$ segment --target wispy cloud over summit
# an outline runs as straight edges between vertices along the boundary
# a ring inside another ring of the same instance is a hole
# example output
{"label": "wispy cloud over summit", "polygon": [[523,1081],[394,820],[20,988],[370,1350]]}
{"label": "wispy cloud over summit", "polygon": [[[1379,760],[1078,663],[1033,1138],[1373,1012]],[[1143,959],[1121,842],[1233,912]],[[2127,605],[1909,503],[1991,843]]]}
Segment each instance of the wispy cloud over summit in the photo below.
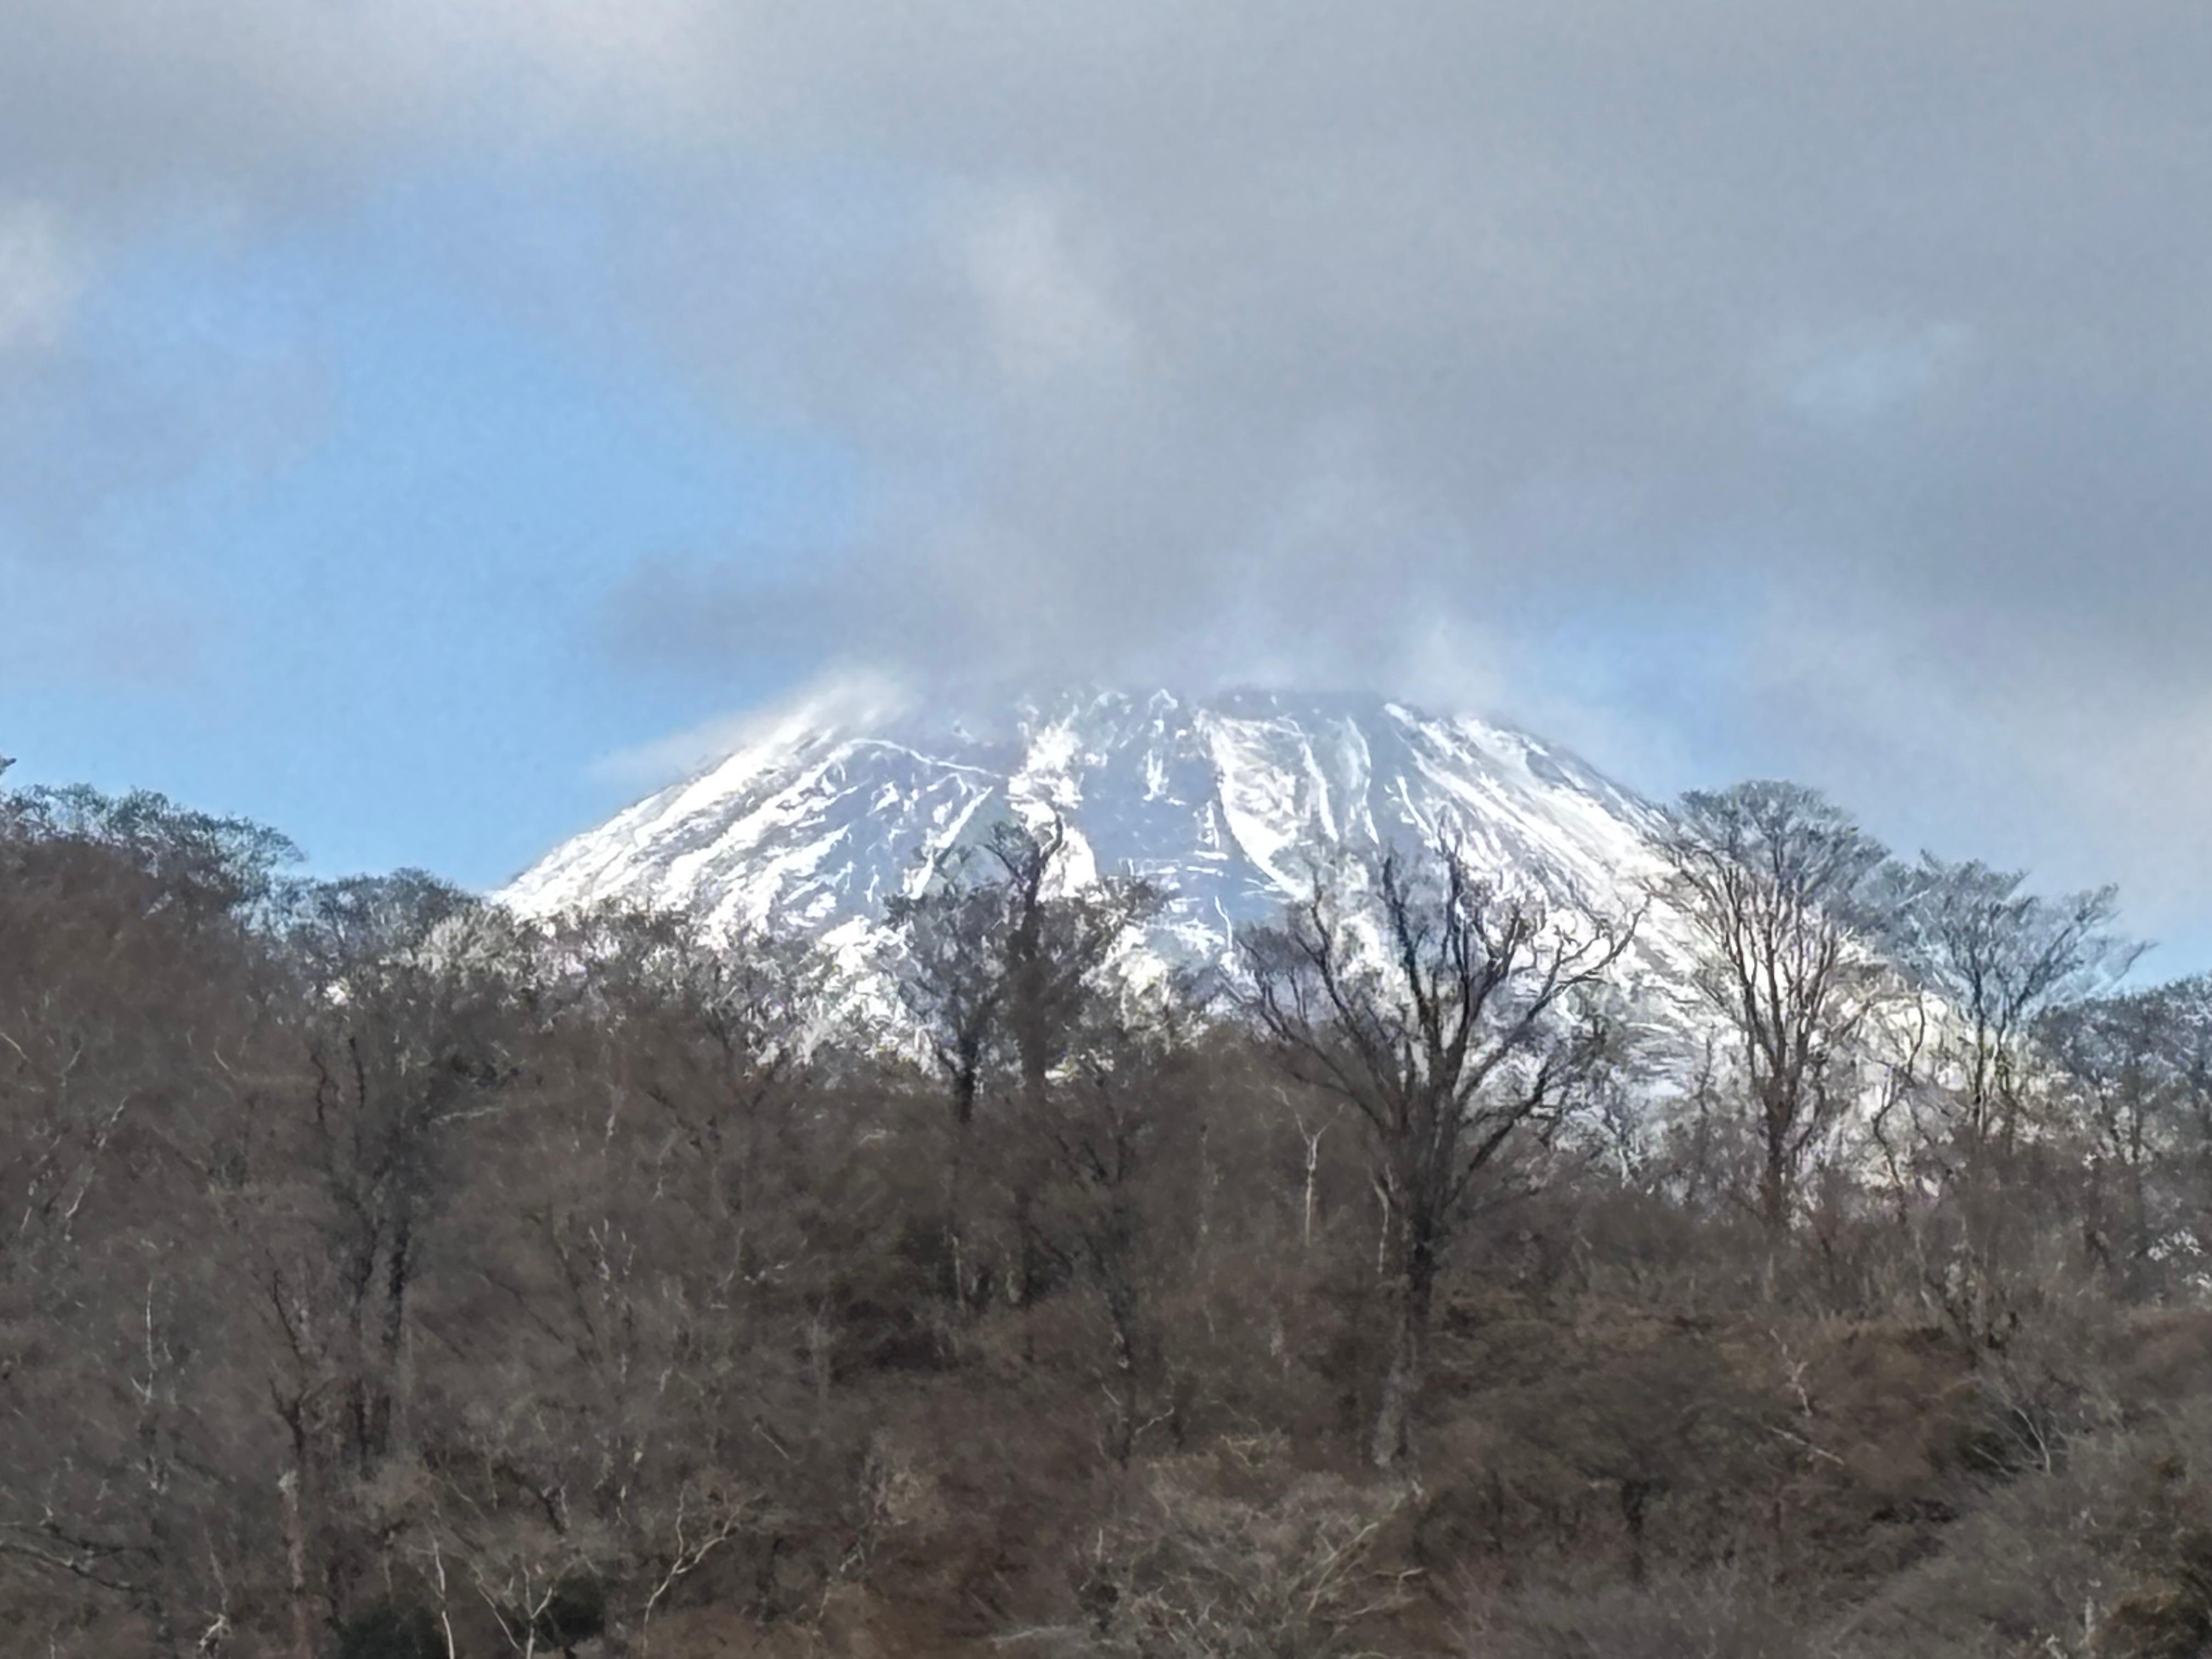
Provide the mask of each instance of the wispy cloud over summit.
{"label": "wispy cloud over summit", "polygon": [[1796,6],[1207,0],[1073,6],[945,0],[909,5],[393,0],[383,6],[27,0],[1,18],[0,398],[22,428],[66,425],[74,392],[22,362],[68,347],[108,275],[179,228],[248,251],[460,173],[519,207],[423,240],[430,277],[732,422],[843,456],[854,484],[836,532],[764,555],[759,542],[614,549],[577,639],[629,642],[600,663],[750,664],[744,683],[858,655],[930,683],[1036,673],[1355,682],[1508,703],[1652,787],[1736,769],[1808,773],[1897,828],[2078,878],[2133,876],[2156,914],[2212,930],[2182,842],[2212,805],[2194,711],[2212,710],[2212,565],[2197,547],[2212,505],[2201,458],[2212,379],[2201,276],[2212,264],[2212,17],[2177,2],[2093,12],[2070,3]]}

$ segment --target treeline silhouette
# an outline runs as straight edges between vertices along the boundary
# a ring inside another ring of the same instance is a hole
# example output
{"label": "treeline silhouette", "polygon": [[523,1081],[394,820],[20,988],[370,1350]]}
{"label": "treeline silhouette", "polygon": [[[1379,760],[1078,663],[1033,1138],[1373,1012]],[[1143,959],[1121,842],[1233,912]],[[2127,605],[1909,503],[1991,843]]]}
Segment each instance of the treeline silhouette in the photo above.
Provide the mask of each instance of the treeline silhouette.
{"label": "treeline silhouette", "polygon": [[[0,1643],[24,1655],[407,1659],[516,1655],[1479,1656],[2196,1656],[2212,1631],[2212,984],[2117,990],[2131,960],[2106,891],[2045,899],[1984,865],[1897,861],[1811,792],[1764,783],[1685,799],[1646,909],[1604,915],[1483,882],[1450,840],[1329,872],[1211,985],[1129,955],[1162,896],[1133,879],[1064,891],[1057,826],[1001,827],[892,908],[901,951],[872,991],[772,930],[719,940],[682,915],[614,911],[532,924],[421,874],[306,883],[281,836],[147,797],[32,790],[0,797]],[[1626,979],[1661,944],[1692,964],[1672,1022]]]}

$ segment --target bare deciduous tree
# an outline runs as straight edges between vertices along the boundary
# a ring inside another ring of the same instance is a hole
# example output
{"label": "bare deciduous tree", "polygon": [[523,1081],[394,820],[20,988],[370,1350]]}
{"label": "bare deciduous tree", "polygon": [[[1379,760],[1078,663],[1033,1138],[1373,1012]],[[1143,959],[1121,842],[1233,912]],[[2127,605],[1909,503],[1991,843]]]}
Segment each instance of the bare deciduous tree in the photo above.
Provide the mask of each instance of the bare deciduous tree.
{"label": "bare deciduous tree", "polygon": [[[974,1297],[975,1270],[962,1226],[970,1137],[979,1102],[995,1084],[1013,1109],[1034,1122],[1047,1111],[1051,1075],[1082,1041],[1087,1011],[1096,998],[1111,994],[1100,975],[1132,932],[1157,909],[1161,897],[1150,884],[1111,875],[1079,889],[1062,890],[1066,829],[1056,817],[1041,830],[1008,822],[994,825],[981,848],[963,845],[944,856],[922,892],[893,900],[888,912],[905,945],[898,980],[902,1000],[921,1026],[949,1091],[951,1142],[947,1160],[945,1236],[951,1297],[959,1304]],[[1012,1183],[1018,1254],[1006,1285],[1014,1300],[1026,1297],[1036,1271],[1028,1182],[1018,1176]]]}
{"label": "bare deciduous tree", "polygon": [[262,1172],[240,1213],[274,1352],[265,1391],[290,1446],[284,1505],[292,1551],[313,1569],[295,1589],[301,1628],[338,1616],[373,1569],[374,1540],[362,1496],[406,1443],[423,1243],[438,1206],[460,1182],[447,1156],[454,1127],[494,1103],[510,1072],[526,974],[510,921],[455,889],[416,872],[310,886],[292,896],[285,944],[300,976],[293,1034],[299,1048],[296,1073],[270,1091],[253,1127],[252,1158]]}
{"label": "bare deciduous tree", "polygon": [[1871,880],[1887,856],[1883,847],[1816,792],[1789,783],[1753,781],[1719,792],[1687,793],[1661,848],[1671,872],[1662,891],[1697,931],[1705,951],[1698,988],[1741,1041],[1761,1153],[1758,1206],[1766,1225],[1778,1232],[1788,1224],[1797,1174],[1808,1151],[1832,1122],[1847,1095],[1853,1045],[1882,993],[1885,967],[1856,931]]}
{"label": "bare deciduous tree", "polygon": [[2124,974],[2143,948],[2112,933],[2118,893],[2112,886],[2047,899],[2022,890],[2026,873],[1997,870],[1978,861],[1953,863],[1923,854],[1917,865],[1895,872],[1890,884],[1887,934],[1899,957],[1940,997],[1963,1085],[1955,1127],[1960,1152],[1970,1157],[1993,1137],[2012,1145],[2024,1114],[2027,1082],[2034,1072],[2033,1036],[2039,1022],[2053,1009],[2102,989]]}
{"label": "bare deciduous tree", "polygon": [[1352,902],[1344,885],[1317,879],[1310,896],[1291,908],[1282,926],[1247,937],[1244,1006],[1292,1078],[1348,1103],[1365,1128],[1373,1177],[1387,1209],[1382,1261],[1395,1306],[1389,1356],[1369,1449],[1376,1466],[1389,1468],[1407,1453],[1411,1414],[1422,1383],[1437,1275],[1459,1213],[1476,1178],[1521,1134],[1551,1125],[1609,1054],[1609,1034],[1591,999],[1632,941],[1636,920],[1556,916],[1537,900],[1506,894],[1476,875],[1456,845],[1443,842],[1423,868],[1394,848],[1375,867],[1372,908]]}
{"label": "bare deciduous tree", "polygon": [[[2212,1091],[2208,1091],[2208,1058],[2212,1058],[2212,999],[2199,978],[2125,994],[2088,999],[2047,1012],[2038,1025],[2038,1043],[2064,1078],[2102,1214],[2093,1218],[2087,1243],[2092,1254],[2130,1277],[2140,1277],[2160,1231],[2159,1208],[2166,1208],[2173,1224],[2203,1207],[2203,1170],[2212,1146]],[[2169,1176],[2185,1172],[2182,1191],[2158,1192],[2155,1178],[2162,1164]]]}

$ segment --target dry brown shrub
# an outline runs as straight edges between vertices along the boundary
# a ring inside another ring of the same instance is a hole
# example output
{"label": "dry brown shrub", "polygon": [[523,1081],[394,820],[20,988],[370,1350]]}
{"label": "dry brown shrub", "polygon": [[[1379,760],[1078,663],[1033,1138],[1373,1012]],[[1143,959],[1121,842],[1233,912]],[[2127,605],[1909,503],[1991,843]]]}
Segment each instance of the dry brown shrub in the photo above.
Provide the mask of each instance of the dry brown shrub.
{"label": "dry brown shrub", "polygon": [[1076,1593],[1085,1622],[1007,1632],[999,1640],[1006,1648],[1057,1656],[1139,1656],[1150,1659],[1340,1659],[1378,1651],[1370,1640],[1379,1624],[1407,1605],[1414,1572],[1387,1565],[1406,1494],[1401,1486],[1364,1486],[1334,1475],[1312,1474],[1274,1484],[1291,1456],[1278,1443],[1225,1448],[1218,1455],[1172,1460],[1150,1468],[1143,1493],[1125,1515],[1098,1529]]}

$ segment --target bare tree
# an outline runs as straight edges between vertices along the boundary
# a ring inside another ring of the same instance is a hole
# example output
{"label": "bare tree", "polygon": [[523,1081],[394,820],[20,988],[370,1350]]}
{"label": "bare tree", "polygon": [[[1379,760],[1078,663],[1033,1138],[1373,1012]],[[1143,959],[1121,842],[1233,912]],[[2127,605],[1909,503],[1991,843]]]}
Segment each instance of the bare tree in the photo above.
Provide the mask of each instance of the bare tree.
{"label": "bare tree", "polygon": [[[1061,890],[1066,828],[1057,817],[1042,830],[1007,822],[994,825],[981,848],[963,845],[942,858],[922,893],[893,900],[888,913],[904,942],[898,977],[901,998],[921,1026],[947,1088],[951,1139],[947,1159],[945,1237],[951,1299],[964,1303],[975,1291],[962,1218],[972,1127],[981,1098],[995,1085],[1032,1121],[1046,1112],[1052,1074],[1080,1044],[1089,1006],[1110,992],[1100,975],[1132,932],[1157,909],[1161,896],[1148,883],[1110,876],[1077,890]],[[1027,1182],[1017,1178],[1012,1193],[1021,1255],[1006,1287],[1017,1301],[1028,1295],[1034,1276]]]}
{"label": "bare tree", "polygon": [[772,1238],[762,1186],[775,1142],[806,1093],[805,1060],[826,1010],[830,969],[823,957],[804,942],[748,932],[718,940],[692,916],[615,910],[575,919],[556,937],[559,954],[592,965],[559,1001],[559,1028],[570,1045],[589,1045],[571,1061],[584,1076],[614,1086],[604,1127],[611,1134],[618,1115],[658,1121],[669,1157],[682,1158],[702,1187],[697,1197],[713,1231],[703,1237],[741,1300],[761,1284],[787,1242]]}
{"label": "bare tree", "polygon": [[1994,1136],[2011,1145],[2025,1110],[2024,1091],[2035,1069],[2033,1035],[2039,1022],[2054,1009],[2098,992],[2123,975],[2144,948],[2112,933],[2117,890],[2110,886],[2046,899],[2021,890],[2025,872],[1996,870],[1978,860],[1953,864],[1923,853],[1917,865],[1894,873],[1888,933],[1899,956],[1943,1001],[1946,1029],[1956,1033],[1957,1061],[1964,1081],[1955,1131],[1969,1157]]}
{"label": "bare tree", "polygon": [[2093,1197],[2100,1202],[2086,1241],[2093,1256],[2137,1279],[2144,1278],[2154,1248],[2193,1225],[2202,1244],[2212,1173],[2212,979],[2200,975],[2129,993],[2084,999],[2046,1012],[2035,1032],[2039,1048],[2063,1078],[2073,1115],[2069,1126],[2086,1142]]}
{"label": "bare tree", "polygon": [[805,947],[759,936],[718,939],[688,916],[608,908],[564,921],[549,939],[562,972],[543,992],[543,1024],[512,1109],[474,1115],[459,1128],[459,1158],[499,1178],[476,1185],[467,1206],[448,1206],[436,1237],[454,1262],[422,1317],[424,1348],[443,1362],[426,1383],[422,1462],[435,1502],[408,1512],[418,1559],[447,1561],[475,1588],[516,1652],[566,1650],[546,1632],[594,1624],[610,1653],[643,1650],[653,1622],[706,1560],[773,1540],[778,1522],[756,1465],[789,1474],[808,1437],[823,1432],[830,1342],[812,1328],[835,1324],[824,1236],[872,1237],[841,1205],[835,1165],[854,1146],[852,1125],[821,1113],[808,1066],[807,1034],[818,1024],[823,969]]}
{"label": "bare tree", "polygon": [[1311,896],[1289,909],[1282,926],[1249,936],[1243,949],[1249,981],[1243,1003],[1291,1078],[1348,1103],[1364,1127],[1372,1176],[1386,1207],[1382,1267],[1394,1298],[1391,1347],[1371,1432],[1370,1455],[1378,1468],[1392,1468],[1407,1453],[1410,1418],[1422,1383],[1437,1270],[1473,1182],[1520,1135],[1548,1127],[1609,1054],[1609,1035],[1592,999],[1632,940],[1636,921],[1554,916],[1537,900],[1504,893],[1476,876],[1455,843],[1435,847],[1431,867],[1415,867],[1394,849],[1376,866],[1372,909],[1349,902],[1344,888],[1317,878]]}
{"label": "bare tree", "polygon": [[64,790],[0,796],[0,1561],[100,1591],[137,1610],[161,1655],[228,1621],[217,1558],[253,1520],[251,1510],[223,1513],[228,1483],[253,1480],[258,1453],[237,1401],[239,1298],[219,1202],[237,1110],[236,1071],[252,1069],[263,963],[244,920],[268,893],[289,846],[257,826],[185,811],[157,797]]}
{"label": "bare tree", "polygon": [[1108,1407],[1107,1451],[1115,1464],[1127,1465],[1146,1428],[1174,1422],[1174,1405],[1160,1399],[1155,1310],[1158,1258],[1185,1237],[1161,1214],[1161,1168],[1202,1133],[1202,1112],[1193,1085],[1184,1009],[1171,988],[1156,997],[1097,1011],[1079,1057],[1046,1110],[1018,1120],[1022,1133],[1042,1148],[1044,1175],[1037,1215],[1037,1237],[1067,1280],[1093,1294],[1106,1329],[1104,1363],[1096,1368],[1096,1381]]}
{"label": "bare tree", "polygon": [[492,1107],[511,1072],[528,958],[509,918],[432,878],[406,872],[306,887],[291,896],[285,944],[295,969],[297,1069],[271,1090],[253,1130],[252,1159],[264,1169],[241,1213],[274,1356],[265,1391],[289,1445],[284,1506],[291,1553],[313,1569],[293,1590],[297,1626],[342,1617],[373,1568],[374,1528],[363,1510],[366,1494],[408,1440],[424,1241],[439,1206],[465,1179],[449,1157],[455,1126]]}
{"label": "bare tree", "polygon": [[1662,890],[1696,929],[1705,951],[1697,988],[1741,1041],[1760,1152],[1759,1209],[1768,1227],[1778,1231],[1789,1223],[1797,1174],[1808,1152],[1832,1123],[1847,1093],[1850,1052],[1884,987],[1885,966],[1857,931],[1873,878],[1886,860],[1886,849],[1815,791],[1785,782],[1754,781],[1683,796],[1674,828],[1660,842],[1670,872]]}

